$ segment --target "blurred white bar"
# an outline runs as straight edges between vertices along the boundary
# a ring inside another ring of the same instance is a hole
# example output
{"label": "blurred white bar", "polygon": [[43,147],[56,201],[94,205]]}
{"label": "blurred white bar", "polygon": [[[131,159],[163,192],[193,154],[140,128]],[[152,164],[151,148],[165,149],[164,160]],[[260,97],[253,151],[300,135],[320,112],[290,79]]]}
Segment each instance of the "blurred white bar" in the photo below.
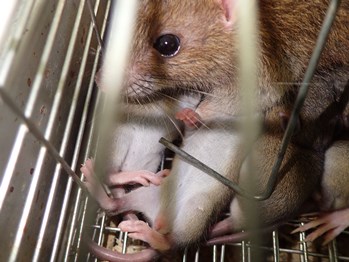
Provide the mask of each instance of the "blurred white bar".
{"label": "blurred white bar", "polygon": [[1,51],[6,40],[7,39],[8,39],[7,35],[9,28],[9,24],[11,19],[14,15],[14,11],[17,6],[19,1],[17,0],[14,0],[10,1],[1,1],[0,4],[0,15],[1,19],[0,28],[0,51]]}
{"label": "blurred white bar", "polygon": [[127,65],[132,43],[134,26],[136,18],[138,2],[137,0],[129,0],[127,1],[118,1],[112,5],[111,14],[111,21],[106,45],[106,49],[104,54],[103,69],[101,77],[101,83],[106,89],[107,94],[104,107],[103,118],[101,121],[101,128],[99,137],[98,146],[95,163],[95,168],[96,174],[100,174],[103,166],[105,149],[109,142],[107,138],[118,111],[119,99],[123,81],[125,69]]}

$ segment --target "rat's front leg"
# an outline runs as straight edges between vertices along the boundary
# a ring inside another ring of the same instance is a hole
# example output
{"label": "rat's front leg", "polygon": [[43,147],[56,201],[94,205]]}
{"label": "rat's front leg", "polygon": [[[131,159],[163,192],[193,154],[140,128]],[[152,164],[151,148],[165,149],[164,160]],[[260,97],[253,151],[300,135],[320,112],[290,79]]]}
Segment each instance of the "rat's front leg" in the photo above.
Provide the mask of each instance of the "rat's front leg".
{"label": "rat's front leg", "polygon": [[[92,160],[88,159],[85,163],[80,169],[86,178],[85,184],[89,192],[95,199],[99,203],[100,207],[104,209],[108,213],[114,213],[119,210],[125,210],[125,205],[130,202],[124,200],[128,199],[124,197],[120,198],[111,198],[106,192],[101,184],[94,176],[94,165]],[[108,186],[114,186],[130,184],[140,184],[143,186],[147,187],[151,184],[156,185],[160,185],[163,179],[169,174],[169,170],[165,169],[166,170],[162,170],[155,174],[151,172],[145,171],[123,172],[112,174],[108,179]]]}
{"label": "rat's front leg", "polygon": [[132,171],[125,171],[117,173],[109,174],[106,180],[106,182],[109,186],[113,186],[131,184],[139,184],[143,186],[149,186],[150,184],[157,185],[157,186],[161,184],[163,179],[164,178],[169,175],[169,169],[165,169],[155,173],[146,170]]}
{"label": "rat's front leg", "polygon": [[91,159],[87,159],[85,163],[80,169],[80,170],[84,175],[86,179],[85,184],[86,187],[89,192],[93,198],[97,201],[101,208],[102,208],[108,212],[110,211],[119,209],[120,201],[117,199],[110,198],[104,189],[99,181],[94,177],[94,173],[93,162]]}
{"label": "rat's front leg", "polygon": [[135,239],[141,240],[149,244],[152,248],[157,250],[161,252],[162,251],[166,251],[170,249],[171,247],[170,241],[167,239],[165,235],[152,228],[145,222],[140,220],[136,221],[132,221],[130,220],[128,221],[124,221],[120,223],[118,227],[123,231],[128,232],[128,236]]}

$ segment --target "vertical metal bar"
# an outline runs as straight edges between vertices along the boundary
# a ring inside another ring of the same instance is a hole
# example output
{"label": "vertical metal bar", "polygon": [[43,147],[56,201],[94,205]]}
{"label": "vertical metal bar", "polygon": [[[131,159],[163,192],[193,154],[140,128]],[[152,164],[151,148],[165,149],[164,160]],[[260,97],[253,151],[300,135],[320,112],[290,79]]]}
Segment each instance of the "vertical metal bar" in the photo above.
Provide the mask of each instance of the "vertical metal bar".
{"label": "vertical metal bar", "polygon": [[279,262],[280,256],[279,244],[278,231],[276,230],[272,232],[273,242],[273,248],[274,262]]}
{"label": "vertical metal bar", "polygon": [[[242,121],[243,141],[247,152],[249,152],[253,143],[258,135],[260,127],[258,121],[255,121],[255,116],[258,108],[256,108],[257,91],[258,79],[258,46],[257,13],[257,2],[254,0],[247,0],[243,1],[240,1],[237,5],[238,12],[237,12],[239,24],[238,29],[239,63],[239,91],[241,95],[241,102],[243,115],[247,117]],[[242,205],[246,206],[247,213],[246,218],[247,226],[255,228],[258,227],[258,213],[256,215],[255,200],[242,199]],[[253,182],[253,176],[257,173],[252,158],[248,156],[244,161],[248,161],[247,168],[247,174],[245,174],[248,179],[242,186],[249,189],[248,192],[255,192],[256,186]],[[252,239],[254,243],[258,245],[260,241],[258,235],[253,235]],[[260,256],[256,256],[256,261],[260,260]]]}
{"label": "vertical metal bar", "polygon": [[122,253],[125,254],[126,254],[127,250],[127,244],[128,236],[128,232],[125,232],[123,240]]}
{"label": "vertical metal bar", "polygon": [[213,248],[213,262],[217,262],[217,245],[214,245]]}
{"label": "vertical metal bar", "polygon": [[246,241],[242,241],[241,244],[241,250],[242,262],[247,262],[247,254],[246,249],[247,249],[246,245]]}
{"label": "vertical metal bar", "polygon": [[182,262],[187,262],[187,261],[188,247],[186,247],[184,251]]}
{"label": "vertical metal bar", "polygon": [[196,251],[195,256],[194,262],[195,260],[195,262],[199,262],[200,250],[200,249],[199,247]]}
{"label": "vertical metal bar", "polygon": [[[77,233],[79,237],[77,239],[76,251],[80,250],[79,249],[81,244],[81,232],[83,231],[84,227],[84,223],[80,223],[78,230],[75,232]],[[85,221],[86,213],[88,212],[86,212],[88,204],[88,198],[86,197],[83,207],[82,218],[81,216],[81,221]],[[77,252],[75,254],[74,261],[79,261],[79,253]],[[81,189],[79,192],[81,193]]]}
{"label": "vertical metal bar", "polygon": [[[56,167],[46,206],[40,231],[34,254],[33,261],[38,261],[40,258],[40,254],[44,237],[46,230],[56,190],[58,179],[60,175],[61,165],[57,163]],[[74,117],[77,107],[78,98],[81,88],[82,79],[84,71],[86,64],[87,56],[86,54],[83,58],[79,72],[78,81],[75,88],[73,98],[68,118],[67,120],[66,131],[63,138],[61,146],[60,155],[64,157],[65,151],[66,152],[68,140],[70,135],[73,124]],[[75,21],[74,27],[72,33],[72,37],[69,44],[59,84],[58,90],[62,90],[65,85],[67,75],[71,62],[79,28],[85,3],[85,1],[83,0],[80,3]],[[54,106],[52,114],[55,116],[61,97],[56,95],[55,99],[58,99],[57,103],[54,103]],[[54,120],[55,117],[51,118]]]}
{"label": "vertical metal bar", "polygon": [[220,262],[224,262],[225,258],[225,251],[226,245],[223,244],[221,247],[221,251]]}
{"label": "vertical metal bar", "polygon": [[97,151],[94,168],[97,175],[101,174],[106,161],[105,154],[106,154],[105,149],[109,143],[108,138],[112,128],[115,123],[115,116],[118,116],[119,97],[124,76],[125,69],[127,65],[130,51],[131,43],[133,36],[133,30],[136,17],[138,1],[136,0],[131,0],[127,1],[118,1],[112,6],[111,29],[112,34],[108,36],[104,62],[103,74],[101,76],[101,83],[106,87],[115,87],[113,88],[106,88],[108,93],[105,100],[104,112],[104,116],[101,120],[101,127],[99,135]]}
{"label": "vertical metal bar", "polygon": [[[308,251],[307,244],[305,240],[306,236],[305,238],[305,234],[304,232],[300,232],[299,234],[300,242],[300,250],[304,252],[301,255],[301,261],[304,262],[308,262]],[[305,223],[301,223],[301,226],[305,225],[303,224]]]}
{"label": "vertical metal bar", "polygon": [[331,262],[338,262],[338,254],[336,244],[336,239],[335,239],[328,244],[329,260]]}
{"label": "vertical metal bar", "polygon": [[104,234],[104,230],[106,221],[106,215],[104,214],[101,219],[99,231],[97,243],[100,245],[103,243]]}

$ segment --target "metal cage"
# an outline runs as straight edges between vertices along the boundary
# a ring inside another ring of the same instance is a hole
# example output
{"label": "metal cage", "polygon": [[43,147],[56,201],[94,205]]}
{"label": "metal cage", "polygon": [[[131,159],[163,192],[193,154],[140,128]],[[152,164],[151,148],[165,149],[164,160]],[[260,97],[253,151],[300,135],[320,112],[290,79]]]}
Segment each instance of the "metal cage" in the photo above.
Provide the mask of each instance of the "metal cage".
{"label": "metal cage", "polygon": [[[112,0],[18,0],[12,2],[11,14],[5,32],[6,37],[0,38],[1,55],[0,60],[0,147],[2,152],[0,156],[0,261],[94,261],[83,240],[83,233],[89,233],[98,244],[114,247],[119,242],[120,252],[125,252],[127,248],[127,233],[120,232],[113,221],[98,210],[67,173],[74,173],[85,159],[93,155],[96,142],[93,134],[95,127],[93,125],[100,94],[95,90],[94,78],[101,55],[101,43],[107,29]],[[349,246],[348,231],[343,233],[326,247],[320,247],[316,244],[306,243],[304,232],[290,236],[290,231],[305,221],[304,217],[290,222],[275,231],[265,233],[266,242],[258,246],[247,240],[241,242],[209,247],[191,248],[187,249],[175,259],[182,261],[252,261],[256,255],[268,261],[349,261],[349,253],[346,247]],[[174,257],[163,260],[173,261]],[[131,246],[140,246],[132,242]]]}

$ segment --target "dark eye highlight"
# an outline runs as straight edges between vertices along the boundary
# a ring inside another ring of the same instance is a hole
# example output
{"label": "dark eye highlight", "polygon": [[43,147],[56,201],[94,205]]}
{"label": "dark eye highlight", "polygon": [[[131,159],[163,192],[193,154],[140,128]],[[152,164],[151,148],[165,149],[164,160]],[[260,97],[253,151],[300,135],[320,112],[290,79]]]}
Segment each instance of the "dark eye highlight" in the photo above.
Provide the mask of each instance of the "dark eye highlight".
{"label": "dark eye highlight", "polygon": [[180,39],[176,35],[170,34],[166,34],[159,37],[158,37],[153,45],[154,48],[159,52],[161,56],[167,57],[171,57],[175,56],[178,52],[180,48]]}

